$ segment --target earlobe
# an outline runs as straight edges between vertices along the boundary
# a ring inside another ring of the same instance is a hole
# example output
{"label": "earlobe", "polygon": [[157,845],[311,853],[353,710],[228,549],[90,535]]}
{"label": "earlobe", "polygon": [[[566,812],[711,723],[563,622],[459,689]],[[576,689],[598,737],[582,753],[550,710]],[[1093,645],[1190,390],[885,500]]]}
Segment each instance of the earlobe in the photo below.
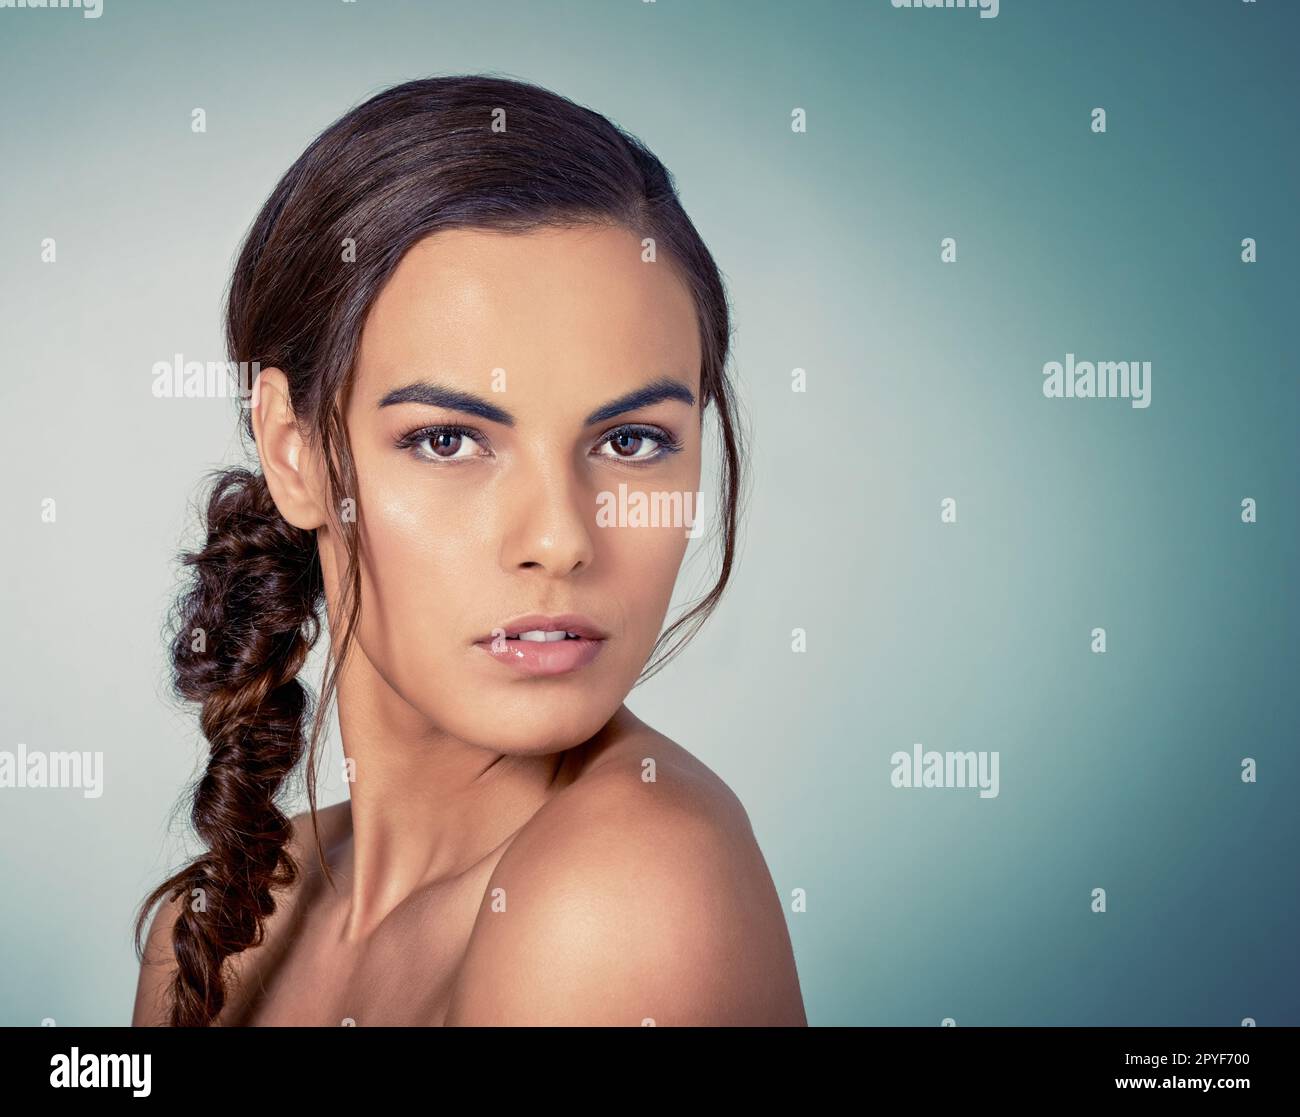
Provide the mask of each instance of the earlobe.
{"label": "earlobe", "polygon": [[325,524],[324,506],[320,496],[320,480],[315,469],[315,457],[304,439],[294,416],[287,379],[279,368],[265,368],[260,371],[252,409],[252,421],[260,462],[271,496],[284,519],[294,526],[306,530],[315,530]]}

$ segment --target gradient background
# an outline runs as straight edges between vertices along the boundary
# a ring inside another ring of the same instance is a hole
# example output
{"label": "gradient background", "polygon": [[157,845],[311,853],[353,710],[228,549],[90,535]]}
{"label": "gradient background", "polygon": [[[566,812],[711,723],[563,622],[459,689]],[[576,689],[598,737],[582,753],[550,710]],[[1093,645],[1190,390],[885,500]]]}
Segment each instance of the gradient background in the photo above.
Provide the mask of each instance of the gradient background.
{"label": "gradient background", "polygon": [[[811,1024],[1124,1025],[1300,1024],[1297,628],[1297,68],[1300,7],[1288,0],[1003,0],[1000,13],[894,10],[887,0],[788,3],[308,1],[183,3],[108,0],[97,21],[73,11],[0,10],[0,328],[4,337],[0,749],[104,751],[105,792],[0,789],[0,1024],[127,1024],[138,970],[128,934],[135,905],[189,849],[181,794],[204,755],[193,715],[168,698],[163,624],[202,471],[239,458],[232,401],[153,399],[155,360],[222,360],[219,303],[240,237],[276,180],[318,130],[379,89],[416,76],[479,71],[533,80],[594,108],[643,139],[665,162],[727,279],[736,317],[735,368],[754,434],[753,487],[741,566],[728,598],[693,645],[628,704],[715,769],[745,802],[785,905]],[[1152,404],[1043,398],[1041,367],[1070,351],[1080,359],[1152,361]],[[1001,794],[892,788],[890,754],[912,747],[1001,752]],[[321,803],[343,797],[336,766],[328,769]],[[958,263],[939,263],[943,236],[958,238]],[[940,524],[939,500],[957,498],[958,523]],[[58,238],[58,264],[39,261],[44,236]],[[58,499],[58,523],[40,523],[40,500]],[[1089,130],[1094,105],[1108,109],[1108,134]],[[1240,781],[1241,757],[1258,760],[1258,784]],[[1090,653],[1092,627],[1107,628],[1108,653]],[[1245,236],[1258,238],[1259,263],[1239,261]],[[1107,888],[1108,913],[1090,912],[1092,888]],[[1258,524],[1239,521],[1245,496],[1258,500]],[[808,110],[808,133],[791,133],[792,108]],[[794,367],[808,370],[808,393],[790,393]],[[207,109],[208,133],[190,132],[193,107]],[[790,652],[793,628],[808,630],[807,654]],[[808,911],[788,911],[796,888],[807,889]]]}

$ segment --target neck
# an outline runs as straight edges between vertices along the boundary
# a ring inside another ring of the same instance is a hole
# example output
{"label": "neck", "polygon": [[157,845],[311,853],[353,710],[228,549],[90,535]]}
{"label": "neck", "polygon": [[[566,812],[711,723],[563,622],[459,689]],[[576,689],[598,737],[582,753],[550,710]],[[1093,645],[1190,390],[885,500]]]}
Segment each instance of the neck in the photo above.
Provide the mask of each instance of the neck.
{"label": "neck", "polygon": [[352,822],[344,879],[350,898],[341,933],[349,943],[365,939],[386,916],[420,887],[459,876],[484,860],[524,825],[565,783],[561,772],[568,752],[524,756],[504,754],[466,743],[428,726],[427,719],[403,700],[374,669],[358,645],[339,677],[337,706],[345,757],[353,762],[354,780],[349,784]]}

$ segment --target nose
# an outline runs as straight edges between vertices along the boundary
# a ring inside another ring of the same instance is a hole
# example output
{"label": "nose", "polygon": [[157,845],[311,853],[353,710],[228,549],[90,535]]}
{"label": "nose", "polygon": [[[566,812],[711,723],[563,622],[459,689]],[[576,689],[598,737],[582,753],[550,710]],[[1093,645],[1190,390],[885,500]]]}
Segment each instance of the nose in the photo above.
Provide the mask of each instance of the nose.
{"label": "nose", "polygon": [[511,481],[512,497],[506,504],[501,560],[505,571],[533,569],[557,578],[573,575],[589,567],[594,557],[595,499],[572,470],[558,463],[524,469],[521,464],[519,475]]}

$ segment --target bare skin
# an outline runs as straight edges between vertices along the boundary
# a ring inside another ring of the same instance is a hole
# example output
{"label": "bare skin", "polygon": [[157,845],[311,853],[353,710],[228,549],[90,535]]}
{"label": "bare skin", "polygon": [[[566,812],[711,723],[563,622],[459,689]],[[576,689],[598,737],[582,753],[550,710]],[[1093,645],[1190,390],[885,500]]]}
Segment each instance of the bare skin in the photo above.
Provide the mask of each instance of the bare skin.
{"label": "bare skin", "polygon": [[[335,887],[321,874],[308,815],[297,817],[292,850],[303,876],[279,902],[263,943],[230,960],[222,1024],[409,1025],[805,1025],[806,1020],[782,905],[743,807],[723,781],[690,753],[637,719],[623,703],[661,631],[687,541],[674,527],[596,526],[596,494],[616,489],[696,492],[700,479],[699,337],[690,295],[674,269],[642,260],[639,236],[614,226],[586,226],[512,235],[466,230],[432,236],[408,252],[367,317],[346,415],[359,481],[363,609],[337,695],[344,754],[356,764],[349,800],[320,812],[321,838]],[[346,559],[320,456],[295,423],[283,373],[264,368],[253,418],[262,468],[279,510],[289,522],[317,533],[333,631]],[[493,660],[477,642],[508,618],[528,613],[584,613],[606,633],[593,662],[562,674],[533,678]],[[172,910],[164,906],[151,927],[132,1023],[164,1023]],[[473,395],[509,413],[509,422],[425,401],[381,402],[418,381]],[[687,389],[587,423],[601,407],[668,378]],[[466,436],[410,437],[430,425],[472,427]]]}
{"label": "bare skin", "polygon": [[[296,818],[295,852],[305,877],[269,921],[266,941],[235,959],[222,1025],[588,1025],[806,1025],[806,1018],[780,902],[742,807],[714,772],[623,709],[608,743],[597,741],[595,758],[570,749],[558,783],[571,779],[519,832],[465,871],[416,889],[365,942],[346,941],[353,834],[347,801],[320,811],[321,834],[340,890],[334,893],[319,872],[307,813]],[[133,1024],[164,1023],[160,983],[170,971],[170,949],[162,937],[171,920],[159,919],[150,935]],[[658,786],[641,781],[643,754],[658,761]],[[492,911],[495,890],[506,892],[506,911]]]}

